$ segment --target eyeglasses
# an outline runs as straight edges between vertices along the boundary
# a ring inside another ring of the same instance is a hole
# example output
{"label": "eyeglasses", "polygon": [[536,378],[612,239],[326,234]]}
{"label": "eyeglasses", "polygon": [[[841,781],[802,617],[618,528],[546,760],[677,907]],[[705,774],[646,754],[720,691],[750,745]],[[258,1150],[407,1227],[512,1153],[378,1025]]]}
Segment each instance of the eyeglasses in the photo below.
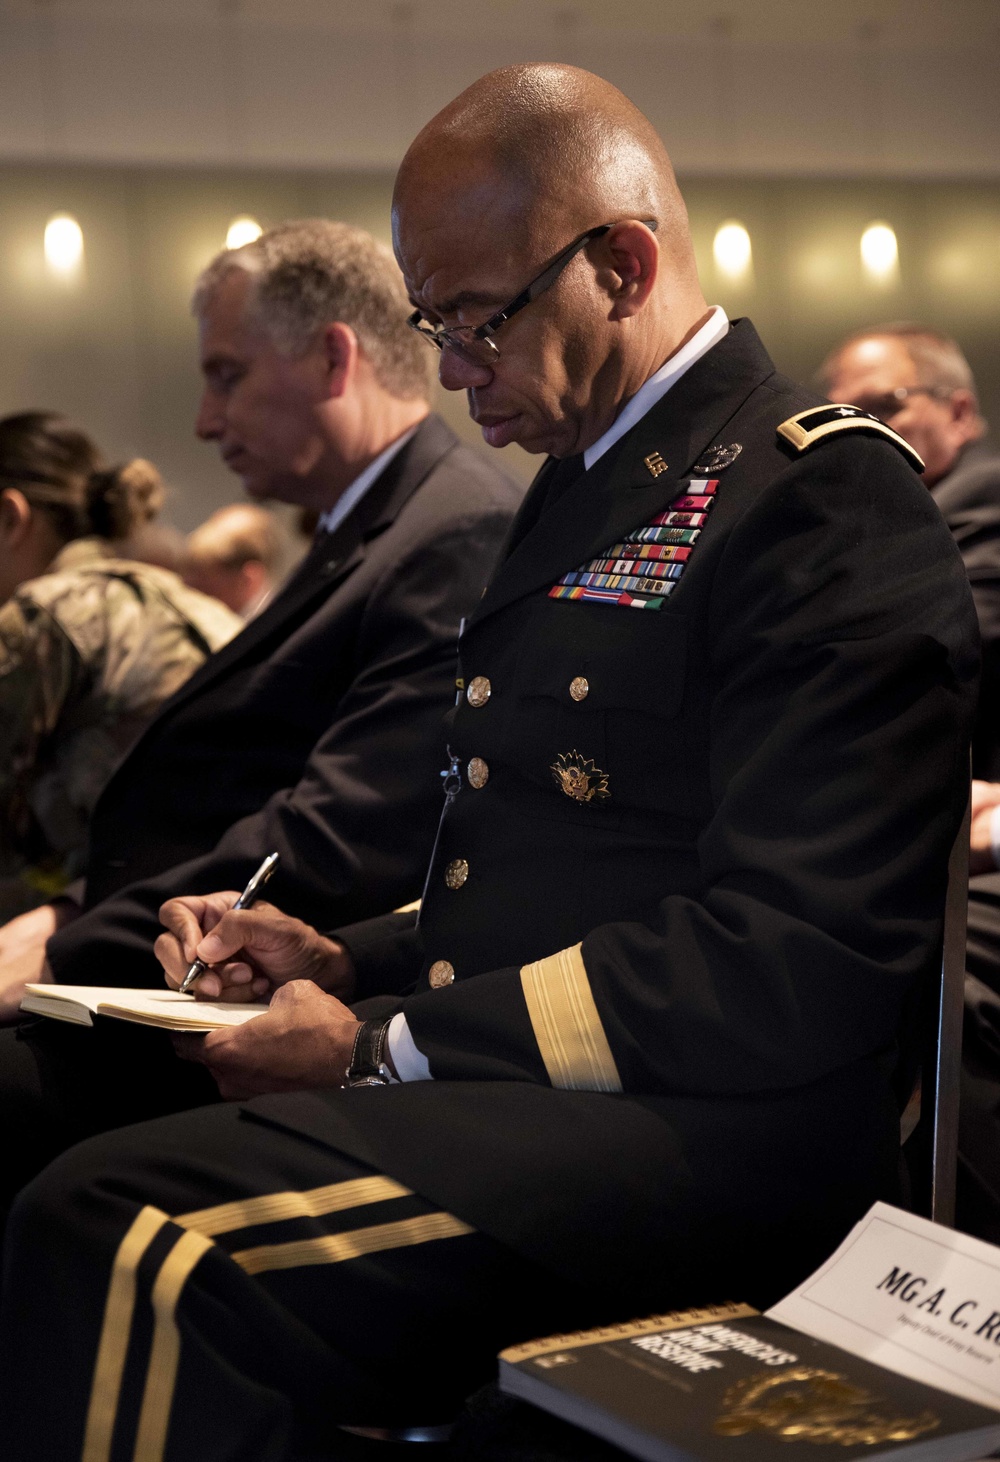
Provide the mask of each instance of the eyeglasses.
{"label": "eyeglasses", "polygon": [[942,400],[950,399],[954,393],[952,389],[942,386],[933,387],[925,386],[899,387],[891,391],[871,396],[857,396],[851,403],[863,411],[885,422],[902,410],[910,397],[923,394],[935,399]]}
{"label": "eyeglasses", "polygon": [[[499,357],[499,349],[492,338],[502,325],[551,287],[572,259],[592,241],[606,234],[616,225],[609,223],[591,229],[582,234],[557,255],[535,279],[507,305],[480,326],[429,326],[417,308],[406,323],[431,345],[442,351],[447,347],[469,364],[492,367]],[[654,232],[657,227],[657,220],[643,219],[643,223]]]}

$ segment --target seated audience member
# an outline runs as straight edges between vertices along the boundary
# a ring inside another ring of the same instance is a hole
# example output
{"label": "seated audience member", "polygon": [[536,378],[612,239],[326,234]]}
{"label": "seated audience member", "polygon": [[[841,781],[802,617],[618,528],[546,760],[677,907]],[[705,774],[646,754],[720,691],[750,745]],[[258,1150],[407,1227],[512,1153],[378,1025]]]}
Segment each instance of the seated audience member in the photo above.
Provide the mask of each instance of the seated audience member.
{"label": "seated audience member", "polygon": [[[513,1340],[735,1294],[759,1303],[801,1278],[876,1198],[896,1196],[900,1121],[893,1076],[913,1005],[934,972],[948,853],[961,817],[977,663],[972,598],[946,529],[893,431],[861,416],[825,436],[830,407],[776,373],[752,326],[705,304],[685,214],[665,149],[647,120],[612,86],[574,67],[515,66],[482,78],[427,125],[404,157],[394,196],[395,241],[419,327],[439,349],[442,384],[464,391],[488,442],[550,453],[462,639],[460,695],[449,730],[449,794],[417,928],[398,915],[326,938],[269,907],[226,913],[232,894],[170,902],[159,953],[174,983],[197,946],[213,968],[202,990],[273,989],[270,1009],[239,1028],[188,1039],[188,1052],[229,1100],[95,1138],[62,1156],[20,1198],[11,1217],[0,1318],[0,1447],[6,1462],[120,1455],[183,1458],[338,1456],[335,1427],[444,1422]],[[59,1385],[40,1392],[58,1335]],[[352,1011],[342,1000],[382,993]]]}
{"label": "seated audience member", "polygon": [[965,564],[978,615],[983,657],[979,707],[973,742],[973,776],[1000,779],[1000,455],[984,438],[987,425],[980,414],[974,378],[957,342],[920,324],[898,323],[871,327],[852,336],[835,348],[819,370],[819,383],[833,401],[853,404],[883,420],[908,441],[925,463],[923,479],[949,527]]}
{"label": "seated audience member", "polygon": [[[878,416],[908,440],[925,462],[924,478],[962,554],[976,606],[982,642],[982,671],[972,761],[975,778],[1000,777],[1000,456],[985,440],[972,372],[956,341],[918,324],[890,324],[858,332],[836,348],[821,367],[820,380],[832,400],[854,404]],[[1000,783],[976,779],[972,791],[973,814],[970,874],[957,1215],[959,1227],[1000,1244],[1000,879],[996,859],[1000,844]]]}
{"label": "seated audience member", "polygon": [[232,504],[219,509],[188,536],[183,571],[185,581],[202,592],[216,597],[246,622],[262,610],[274,592],[283,552],[282,534],[274,516],[264,508],[251,504]]}
{"label": "seated audience member", "polygon": [[[391,253],[360,229],[318,219],[282,226],[240,249],[222,252],[202,275],[195,297],[205,386],[195,429],[242,479],[251,498],[273,498],[317,509],[322,516],[312,549],[284,588],[256,618],[166,705],[113,776],[93,812],[83,912],[65,902],[35,910],[0,930],[0,1016],[15,1018],[25,980],[52,975],[65,982],[134,986],[160,981],[154,950],[160,904],[175,893],[245,884],[266,853],[281,852],[274,895],[301,917],[351,919],[395,907],[417,896],[441,806],[441,724],[454,695],[456,645],[461,621],[476,604],[523,490],[429,413],[426,349],[405,323],[409,303]],[[28,1049],[20,1040],[0,1058],[0,1088]]]}
{"label": "seated audience member", "polygon": [[124,751],[167,700],[212,653],[238,632],[239,620],[212,600],[186,587],[176,575],[122,557],[118,542],[155,515],[164,495],[158,473],[141,460],[109,468],[88,435],[55,413],[30,412],[4,418],[0,425],[0,919],[9,919],[47,900],[84,872],[88,822],[99,795]]}

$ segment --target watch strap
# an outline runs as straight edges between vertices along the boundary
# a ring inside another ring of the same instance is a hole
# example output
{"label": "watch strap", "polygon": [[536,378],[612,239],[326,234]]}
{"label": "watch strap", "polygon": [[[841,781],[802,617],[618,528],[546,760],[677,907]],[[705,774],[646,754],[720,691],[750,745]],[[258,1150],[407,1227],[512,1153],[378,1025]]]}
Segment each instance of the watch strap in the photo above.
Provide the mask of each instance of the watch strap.
{"label": "watch strap", "polygon": [[356,1033],[350,1063],[346,1072],[346,1083],[348,1087],[363,1086],[382,1086],[390,1084],[393,1078],[385,1059],[388,1030],[392,1017],[388,1019],[376,1019],[363,1022]]}

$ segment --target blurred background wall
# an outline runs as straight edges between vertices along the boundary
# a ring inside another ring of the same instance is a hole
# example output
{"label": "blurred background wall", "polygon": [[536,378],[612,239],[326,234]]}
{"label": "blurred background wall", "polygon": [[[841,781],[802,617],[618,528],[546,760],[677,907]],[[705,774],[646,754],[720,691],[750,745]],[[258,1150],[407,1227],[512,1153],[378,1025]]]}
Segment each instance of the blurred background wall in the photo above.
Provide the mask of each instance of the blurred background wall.
{"label": "blurred background wall", "polygon": [[[916,317],[959,337],[978,376],[987,415],[1000,425],[1000,4],[995,0],[846,0],[833,10],[808,0],[730,0],[717,6],[685,0],[556,0],[418,0],[355,6],[333,0],[7,0],[0,13],[0,412],[45,405],[76,415],[113,454],[151,456],[172,484],[169,518],[185,530],[240,491],[237,483],[190,433],[199,385],[188,299],[196,272],[223,245],[233,219],[249,215],[264,227],[289,217],[323,214],[356,222],[387,239],[392,172],[409,138],[443,102],[486,69],[518,59],[563,59],[597,70],[624,88],[662,130],[682,178],[710,300],[753,317],[781,370],[808,377],[838,335],[874,320]],[[62,274],[46,261],[42,238],[50,217],[70,214],[82,229],[83,260]],[[871,224],[891,227],[896,241],[874,236],[874,269],[863,264],[860,241]],[[450,421],[468,435],[462,400],[440,402]],[[512,469],[529,476],[533,462],[510,447]],[[747,237],[718,230],[737,222]]]}

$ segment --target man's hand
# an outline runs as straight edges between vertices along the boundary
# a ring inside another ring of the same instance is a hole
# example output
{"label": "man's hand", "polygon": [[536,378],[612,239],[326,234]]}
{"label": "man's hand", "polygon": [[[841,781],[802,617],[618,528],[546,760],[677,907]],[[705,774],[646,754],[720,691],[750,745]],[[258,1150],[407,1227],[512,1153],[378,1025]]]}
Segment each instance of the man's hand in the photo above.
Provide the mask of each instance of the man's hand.
{"label": "man's hand", "polygon": [[46,962],[46,941],[80,912],[75,906],[60,900],[57,904],[47,904],[14,918],[0,928],[0,1025],[11,1024],[18,1019],[20,1002],[27,984],[49,982],[53,978]]}
{"label": "man's hand", "polygon": [[993,809],[1000,804],[1000,783],[996,783],[973,780],[971,786],[970,874],[973,875],[996,871],[996,865],[990,833]]}
{"label": "man's hand", "polygon": [[239,1100],[270,1093],[337,1087],[343,1085],[359,1023],[345,1005],[306,979],[294,979],[275,990],[269,1011],[238,1027],[213,1031],[204,1036],[183,1034],[174,1037],[175,1048],[183,1058],[203,1063],[214,1077],[224,1100]]}
{"label": "man's hand", "polygon": [[202,959],[211,968],[195,982],[194,993],[201,998],[245,1003],[266,998],[275,990],[290,981],[305,980],[341,998],[350,1000],[355,984],[353,964],[347,951],[338,943],[323,936],[309,926],[262,901],[246,911],[232,908],[239,895],[232,891],[199,897],[174,898],[161,905],[160,919],[169,932],[158,937],[153,950],[164,969],[168,984],[177,989],[194,959]]}

